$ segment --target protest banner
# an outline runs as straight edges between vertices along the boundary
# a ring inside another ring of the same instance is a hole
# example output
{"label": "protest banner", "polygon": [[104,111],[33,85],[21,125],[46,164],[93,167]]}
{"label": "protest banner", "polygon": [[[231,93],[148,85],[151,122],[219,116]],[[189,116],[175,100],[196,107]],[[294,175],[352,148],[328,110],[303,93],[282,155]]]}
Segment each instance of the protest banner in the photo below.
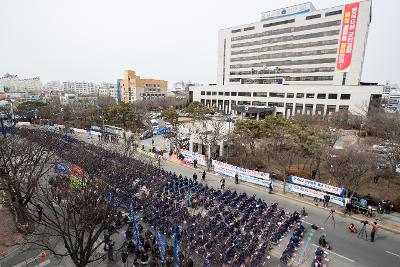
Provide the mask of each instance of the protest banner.
{"label": "protest banner", "polygon": [[247,169],[232,165],[215,160],[213,160],[212,163],[213,168],[215,172],[228,176],[233,177],[237,174],[238,174],[240,180],[255,184],[261,185],[264,186],[268,186],[270,182],[270,180],[269,173],[265,173],[257,171]]}
{"label": "protest banner", "polygon": [[197,165],[207,167],[207,160],[205,156],[206,155],[198,154],[200,153],[191,152],[187,150],[180,150],[180,153],[184,156],[184,160],[185,162],[190,164],[193,165],[193,162],[195,158],[197,161]]}
{"label": "protest banner", "polygon": [[291,175],[290,178],[290,183],[301,185],[307,187],[316,189],[320,191],[323,191],[342,196],[345,192],[344,188],[341,188],[326,184],[316,181],[303,178]]}
{"label": "protest banner", "polygon": [[[289,184],[288,187],[288,192],[293,192],[303,194],[311,197],[315,197],[319,199],[324,199],[325,192],[309,188],[294,184]],[[344,206],[345,201],[344,197],[337,196],[332,194],[328,194],[330,197],[330,202],[337,204],[341,206]]]}

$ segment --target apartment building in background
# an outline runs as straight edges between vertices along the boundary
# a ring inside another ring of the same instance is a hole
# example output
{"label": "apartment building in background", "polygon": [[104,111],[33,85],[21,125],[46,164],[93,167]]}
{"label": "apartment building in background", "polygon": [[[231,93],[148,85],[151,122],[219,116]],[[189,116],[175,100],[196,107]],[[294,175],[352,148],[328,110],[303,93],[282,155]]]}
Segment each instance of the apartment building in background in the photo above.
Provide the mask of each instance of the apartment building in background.
{"label": "apartment building in background", "polygon": [[63,82],[63,91],[66,92],[75,93],[81,95],[98,95],[98,91],[99,87],[98,84],[92,82],[80,81],[65,81],[67,82]]}
{"label": "apartment building in background", "polygon": [[348,110],[353,113],[362,114],[372,106],[379,105],[384,87],[375,83],[362,83],[361,77],[368,32],[371,21],[372,6],[371,1],[362,1],[320,10],[316,10],[311,2],[261,13],[261,21],[220,30],[218,44],[217,85],[190,87],[189,100],[198,102],[209,107],[213,106],[226,113],[231,113],[235,116],[260,119],[271,114],[281,114],[288,117],[298,114],[326,115],[341,110]]}
{"label": "apartment building in background", "polygon": [[50,81],[46,83],[44,87],[45,91],[52,92],[62,92],[64,90],[63,85],[60,81]]}
{"label": "apartment building in background", "polygon": [[98,92],[99,96],[109,96],[115,99],[116,100],[118,99],[117,86],[117,84],[110,83],[104,82],[102,82],[99,86]]}
{"label": "apartment building in background", "polygon": [[148,79],[143,79],[139,76],[136,75],[135,71],[131,70],[125,70],[123,79],[118,80],[117,87],[117,95],[120,91],[121,97],[121,101],[125,103],[131,103],[140,100],[144,100],[165,97],[167,93],[168,82],[164,80]]}
{"label": "apartment building in background", "polygon": [[43,86],[39,77],[29,78],[22,79],[18,77],[18,75],[5,74],[3,77],[0,77],[0,88],[1,88],[6,92],[38,92],[42,90]]}

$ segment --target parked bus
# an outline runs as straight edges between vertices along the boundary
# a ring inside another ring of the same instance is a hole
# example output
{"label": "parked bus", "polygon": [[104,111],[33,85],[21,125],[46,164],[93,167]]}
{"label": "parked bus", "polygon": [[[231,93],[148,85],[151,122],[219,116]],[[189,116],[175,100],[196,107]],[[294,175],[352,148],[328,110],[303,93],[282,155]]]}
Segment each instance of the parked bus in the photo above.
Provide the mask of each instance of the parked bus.
{"label": "parked bus", "polygon": [[124,132],[125,132],[123,128],[107,125],[104,125],[104,131],[107,133],[116,134],[114,135],[122,136]]}

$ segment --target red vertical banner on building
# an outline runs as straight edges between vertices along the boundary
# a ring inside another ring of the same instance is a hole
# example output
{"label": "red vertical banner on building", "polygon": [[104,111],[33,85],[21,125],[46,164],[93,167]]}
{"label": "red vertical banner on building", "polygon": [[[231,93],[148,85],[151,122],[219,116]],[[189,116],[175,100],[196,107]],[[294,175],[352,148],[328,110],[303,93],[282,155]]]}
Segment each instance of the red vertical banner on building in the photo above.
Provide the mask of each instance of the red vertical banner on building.
{"label": "red vertical banner on building", "polygon": [[339,48],[337,61],[336,70],[342,72],[347,72],[351,64],[353,48],[354,44],[357,21],[359,9],[359,2],[345,5],[345,7],[342,24],[341,34],[339,44]]}

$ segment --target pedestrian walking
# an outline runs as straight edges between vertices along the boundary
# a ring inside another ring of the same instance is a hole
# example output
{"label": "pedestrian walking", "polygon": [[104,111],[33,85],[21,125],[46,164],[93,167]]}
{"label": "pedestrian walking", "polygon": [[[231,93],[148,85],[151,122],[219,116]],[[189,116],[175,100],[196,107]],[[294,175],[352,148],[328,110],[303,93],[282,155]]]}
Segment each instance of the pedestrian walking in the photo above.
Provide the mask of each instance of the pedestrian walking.
{"label": "pedestrian walking", "polygon": [[40,222],[42,220],[43,210],[42,206],[39,204],[38,203],[37,209],[39,220]]}
{"label": "pedestrian walking", "polygon": [[391,201],[390,200],[386,200],[386,205],[385,210],[386,214],[390,214],[391,213],[392,205]]}
{"label": "pedestrian walking", "polygon": [[272,181],[270,181],[268,185],[270,195],[272,192],[273,188]]}
{"label": "pedestrian walking", "polygon": [[239,176],[237,172],[235,175],[235,184],[238,184],[239,182]]}
{"label": "pedestrian walking", "polygon": [[374,242],[375,236],[375,235],[378,231],[379,230],[379,226],[378,226],[377,222],[374,222],[372,226],[371,233],[371,242]]}
{"label": "pedestrian walking", "polygon": [[206,174],[205,169],[202,174],[202,180],[205,181]]}
{"label": "pedestrian walking", "polygon": [[197,159],[194,159],[193,163],[193,167],[196,168],[197,168]]}
{"label": "pedestrian walking", "polygon": [[193,177],[194,182],[197,182],[197,179],[198,177],[196,173],[195,174],[194,172]]}
{"label": "pedestrian walking", "polygon": [[221,190],[224,190],[225,186],[225,178],[223,178],[220,180],[221,186]]}

